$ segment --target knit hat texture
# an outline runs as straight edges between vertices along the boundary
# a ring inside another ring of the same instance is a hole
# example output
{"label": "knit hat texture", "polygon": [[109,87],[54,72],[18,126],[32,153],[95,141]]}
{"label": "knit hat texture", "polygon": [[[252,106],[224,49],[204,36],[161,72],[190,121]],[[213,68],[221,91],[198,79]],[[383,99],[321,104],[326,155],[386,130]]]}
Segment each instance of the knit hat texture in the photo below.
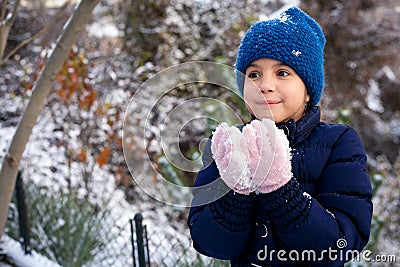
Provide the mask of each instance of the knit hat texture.
{"label": "knit hat texture", "polygon": [[320,100],[324,86],[324,48],[326,40],[321,28],[317,22],[297,7],[292,7],[281,13],[279,17],[269,20],[257,22],[248,30],[241,42],[237,55],[235,68],[237,73],[237,81],[240,91],[243,95],[244,75],[249,65],[256,60],[263,58],[269,58],[277,60],[289,66],[299,75],[306,86],[309,95],[310,95],[310,105],[316,105]]}

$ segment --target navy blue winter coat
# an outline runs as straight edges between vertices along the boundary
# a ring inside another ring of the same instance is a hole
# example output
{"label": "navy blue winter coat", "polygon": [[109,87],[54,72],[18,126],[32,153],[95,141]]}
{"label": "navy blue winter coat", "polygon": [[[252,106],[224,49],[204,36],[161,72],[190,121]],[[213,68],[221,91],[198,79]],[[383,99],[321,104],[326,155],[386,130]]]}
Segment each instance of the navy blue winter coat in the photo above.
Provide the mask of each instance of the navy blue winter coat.
{"label": "navy blue winter coat", "polygon": [[[370,180],[366,170],[366,154],[360,138],[352,128],[342,125],[320,122],[320,109],[314,106],[303,118],[296,122],[292,121],[276,125],[285,130],[292,149],[292,166],[293,178],[285,185],[272,193],[243,195],[230,191],[222,197],[208,204],[191,207],[188,222],[194,248],[201,253],[214,258],[230,260],[232,266],[341,266],[365,246],[369,239],[372,210],[372,193]],[[195,189],[200,186],[208,184],[220,177],[215,163],[211,157],[210,141],[203,154],[204,168],[199,171],[195,184],[193,203],[197,203],[212,195],[211,188]]]}

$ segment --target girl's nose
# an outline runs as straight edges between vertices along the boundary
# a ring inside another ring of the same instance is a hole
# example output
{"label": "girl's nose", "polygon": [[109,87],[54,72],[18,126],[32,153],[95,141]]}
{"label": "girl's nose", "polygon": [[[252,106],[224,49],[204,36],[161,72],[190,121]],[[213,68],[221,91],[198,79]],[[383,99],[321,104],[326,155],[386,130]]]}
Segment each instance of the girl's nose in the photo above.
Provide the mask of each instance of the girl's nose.
{"label": "girl's nose", "polygon": [[272,81],[270,80],[272,79],[264,78],[263,77],[261,84],[260,83],[259,88],[262,93],[273,92],[275,89],[275,87]]}

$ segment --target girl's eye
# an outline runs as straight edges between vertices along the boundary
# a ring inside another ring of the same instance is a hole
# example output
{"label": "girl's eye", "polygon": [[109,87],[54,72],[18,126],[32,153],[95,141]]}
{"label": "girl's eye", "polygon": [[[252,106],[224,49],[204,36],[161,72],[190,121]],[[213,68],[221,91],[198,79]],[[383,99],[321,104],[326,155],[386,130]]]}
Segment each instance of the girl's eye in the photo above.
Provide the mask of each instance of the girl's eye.
{"label": "girl's eye", "polygon": [[252,72],[248,74],[248,78],[253,79],[259,78],[261,75],[257,72]]}
{"label": "girl's eye", "polygon": [[277,76],[284,77],[288,76],[291,74],[289,72],[284,70],[281,70],[277,72]]}

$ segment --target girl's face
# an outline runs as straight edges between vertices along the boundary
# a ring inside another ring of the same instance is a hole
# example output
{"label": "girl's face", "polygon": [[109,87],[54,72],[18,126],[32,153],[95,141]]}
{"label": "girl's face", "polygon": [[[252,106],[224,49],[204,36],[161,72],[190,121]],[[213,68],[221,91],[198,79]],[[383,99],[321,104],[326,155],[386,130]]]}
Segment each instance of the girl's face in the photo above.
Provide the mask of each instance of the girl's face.
{"label": "girl's face", "polygon": [[292,118],[296,121],[302,117],[305,111],[306,104],[310,99],[305,86],[302,80],[293,69],[279,61],[267,58],[263,58],[255,61],[247,68],[245,74],[248,79],[245,79],[244,88],[244,100],[249,111],[258,119],[267,118],[271,118],[271,111],[273,119],[276,123],[286,121]]}

